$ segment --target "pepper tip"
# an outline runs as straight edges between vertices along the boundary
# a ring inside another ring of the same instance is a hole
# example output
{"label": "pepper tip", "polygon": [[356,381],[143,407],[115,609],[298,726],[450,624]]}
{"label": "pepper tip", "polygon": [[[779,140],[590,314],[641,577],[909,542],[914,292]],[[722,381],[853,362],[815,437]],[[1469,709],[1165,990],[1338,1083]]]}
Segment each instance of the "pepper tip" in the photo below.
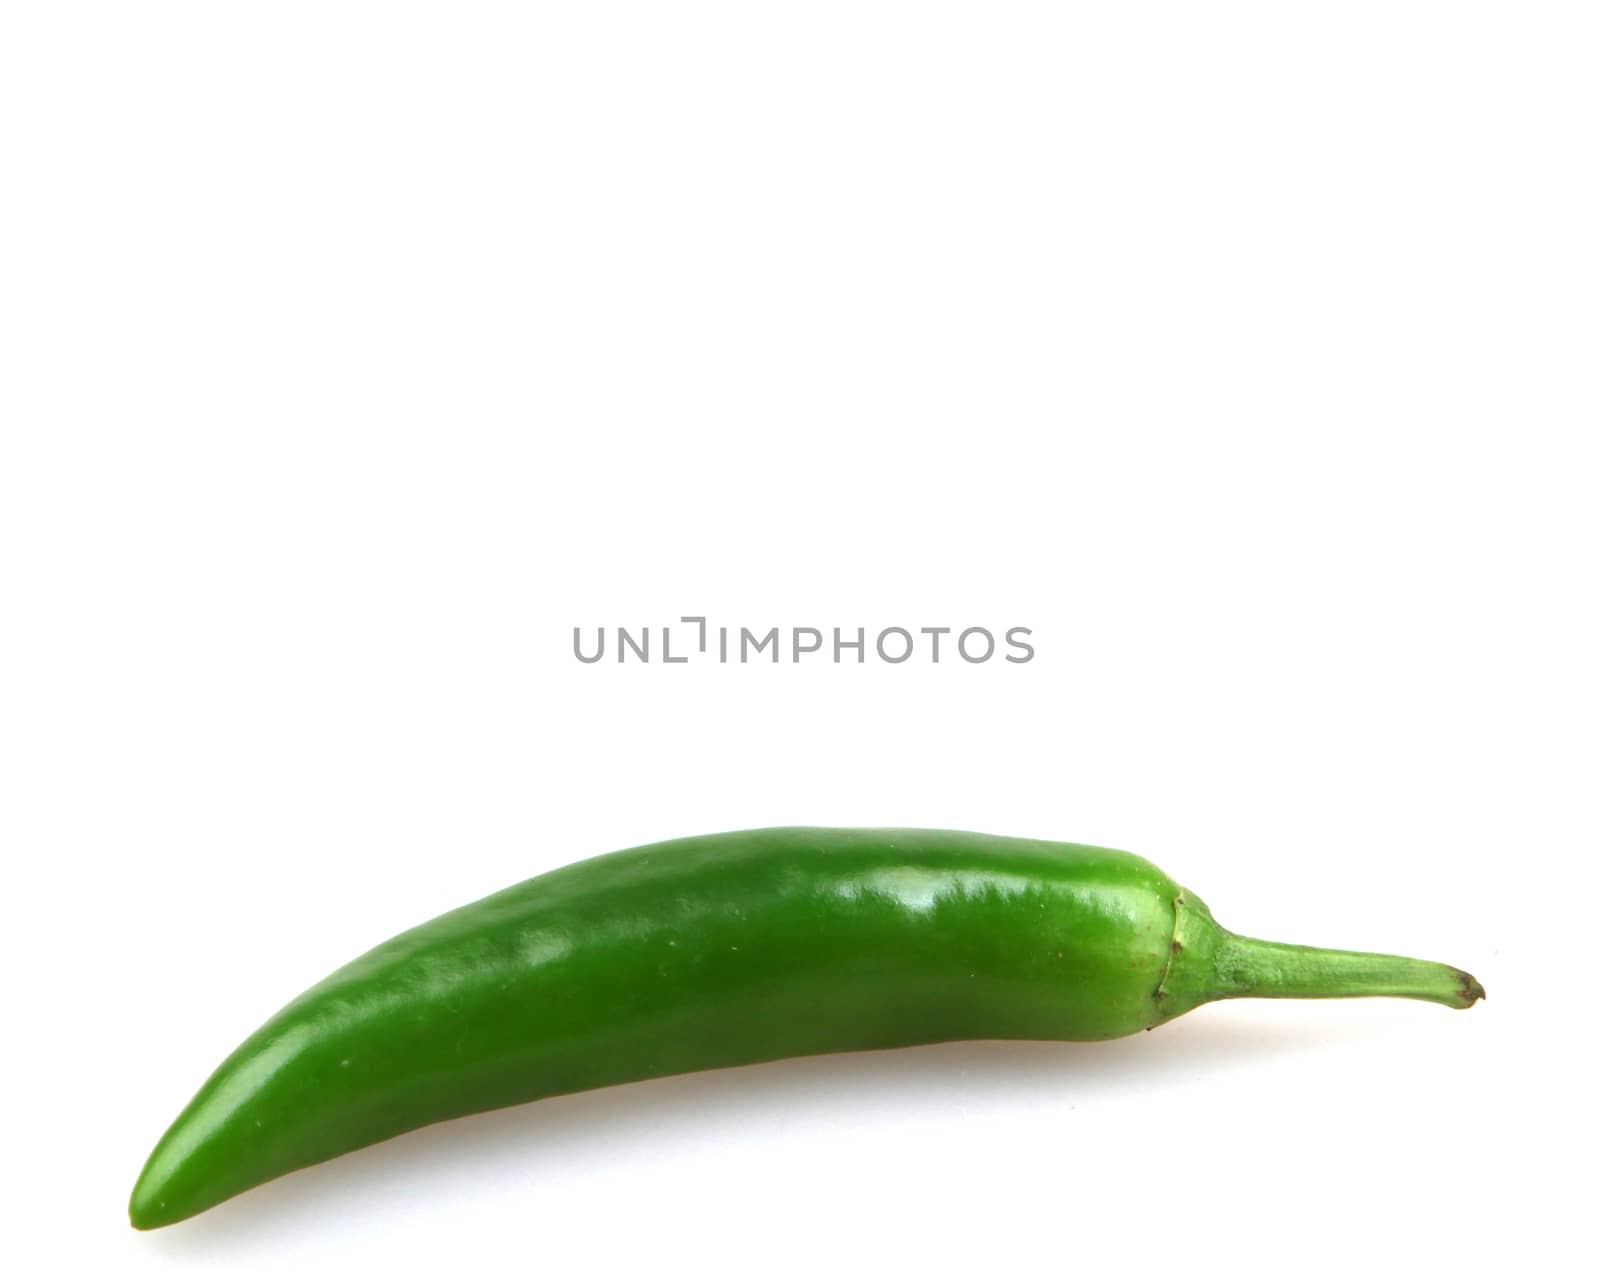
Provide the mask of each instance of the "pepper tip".
{"label": "pepper tip", "polygon": [[170,1212],[161,1177],[156,1177],[148,1166],[138,1180],[131,1194],[128,1206],[128,1217],[132,1228],[141,1231],[148,1231],[171,1224],[185,1215]]}
{"label": "pepper tip", "polygon": [[1456,970],[1455,974],[1459,985],[1460,1008],[1465,1009],[1470,1008],[1479,1001],[1488,999],[1484,988],[1474,976],[1462,970]]}

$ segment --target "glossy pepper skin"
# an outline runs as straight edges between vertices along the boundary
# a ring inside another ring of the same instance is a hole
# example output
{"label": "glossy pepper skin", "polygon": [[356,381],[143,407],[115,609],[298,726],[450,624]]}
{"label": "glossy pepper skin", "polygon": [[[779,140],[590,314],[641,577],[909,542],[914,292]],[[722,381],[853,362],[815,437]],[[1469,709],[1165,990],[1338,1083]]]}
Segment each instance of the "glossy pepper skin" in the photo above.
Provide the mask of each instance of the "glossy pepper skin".
{"label": "glossy pepper skin", "polygon": [[130,1220],[142,1230],[174,1223],[278,1176],[439,1120],[638,1079],[803,1055],[970,1039],[1101,1040],[1151,1028],[1210,1000],[1242,996],[1406,995],[1464,1009],[1483,994],[1469,974],[1430,962],[1264,943],[1220,928],[1202,903],[1145,859],[1111,849],[955,832],[786,828],[674,840],[590,859],[529,880],[403,933],[345,966],[277,1013],[218,1068],[156,1146],[131,1196]]}

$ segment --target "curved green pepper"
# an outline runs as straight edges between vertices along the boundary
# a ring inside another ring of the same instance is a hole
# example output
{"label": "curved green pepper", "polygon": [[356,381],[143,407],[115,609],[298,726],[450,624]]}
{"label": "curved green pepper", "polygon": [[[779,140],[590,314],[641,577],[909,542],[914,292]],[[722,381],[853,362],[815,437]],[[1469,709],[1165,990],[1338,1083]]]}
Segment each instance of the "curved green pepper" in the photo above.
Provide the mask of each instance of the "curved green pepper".
{"label": "curved green pepper", "polygon": [[560,1094],[657,1076],[805,1055],[969,1039],[1101,1040],[1155,1027],[1208,1001],[1245,996],[1407,996],[1465,1009],[1484,994],[1472,976],[1438,963],[1259,942],[1221,929],[1201,901],[1139,856],[1094,847],[937,830],[768,829],[670,841],[587,860],[532,879],[397,936],[339,970],[280,1011],[221,1064],[156,1146],[131,1196],[130,1220],[142,1230],[177,1222],[274,1177],[437,1121]]}

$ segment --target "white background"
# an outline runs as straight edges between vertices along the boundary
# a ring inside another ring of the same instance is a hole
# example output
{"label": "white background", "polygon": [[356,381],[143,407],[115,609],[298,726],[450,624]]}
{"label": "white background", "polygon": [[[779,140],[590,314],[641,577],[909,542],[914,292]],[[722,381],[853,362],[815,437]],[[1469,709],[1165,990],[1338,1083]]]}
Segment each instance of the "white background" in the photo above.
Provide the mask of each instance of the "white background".
{"label": "white background", "polygon": [[[1597,723],[1597,27],[1592,5],[724,3],[9,5],[0,28],[1,585],[0,844],[6,855],[6,1242],[16,1275],[529,1275],[1575,1274],[1591,1206]],[[786,822],[946,826],[1112,844],[1151,856],[1248,933],[1441,958],[1477,972],[1492,998],[1469,1014],[1404,1002],[1215,1005],[1151,1035],[1099,1046],[971,1045],[790,1063],[650,1083],[451,1123],[300,1173],[159,1234],[126,1227],[125,1198],[150,1145],[220,1057],[284,1000],[366,946],[444,909],[576,858],[662,837]],[[1039,656],[1028,665],[579,666],[571,627],[663,625],[684,613],[736,626],[1032,626]]]}

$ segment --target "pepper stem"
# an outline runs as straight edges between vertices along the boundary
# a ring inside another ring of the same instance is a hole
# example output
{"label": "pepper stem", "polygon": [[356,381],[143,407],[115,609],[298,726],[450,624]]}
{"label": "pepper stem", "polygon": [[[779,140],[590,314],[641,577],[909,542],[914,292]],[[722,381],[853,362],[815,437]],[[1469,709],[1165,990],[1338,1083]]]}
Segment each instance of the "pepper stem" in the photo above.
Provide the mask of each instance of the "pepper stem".
{"label": "pepper stem", "polygon": [[1278,943],[1227,933],[1220,940],[1214,960],[1220,989],[1216,998],[1312,998],[1399,997],[1431,1001],[1464,1010],[1486,995],[1473,975],[1444,964],[1390,955],[1345,951]]}

